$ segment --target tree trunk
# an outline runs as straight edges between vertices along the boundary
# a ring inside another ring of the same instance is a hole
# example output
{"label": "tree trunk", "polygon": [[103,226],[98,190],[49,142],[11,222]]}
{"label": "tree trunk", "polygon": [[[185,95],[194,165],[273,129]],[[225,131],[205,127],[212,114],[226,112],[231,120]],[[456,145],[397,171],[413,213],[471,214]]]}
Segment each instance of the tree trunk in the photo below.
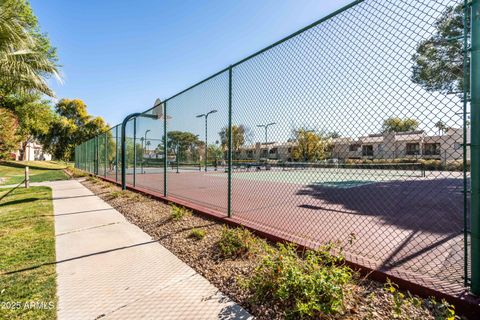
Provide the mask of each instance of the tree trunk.
{"label": "tree trunk", "polygon": [[28,138],[22,145],[22,151],[23,149],[22,153],[23,153],[21,158],[23,158],[20,160],[24,161],[27,160],[26,157],[27,148],[29,141],[30,143],[30,138]]}

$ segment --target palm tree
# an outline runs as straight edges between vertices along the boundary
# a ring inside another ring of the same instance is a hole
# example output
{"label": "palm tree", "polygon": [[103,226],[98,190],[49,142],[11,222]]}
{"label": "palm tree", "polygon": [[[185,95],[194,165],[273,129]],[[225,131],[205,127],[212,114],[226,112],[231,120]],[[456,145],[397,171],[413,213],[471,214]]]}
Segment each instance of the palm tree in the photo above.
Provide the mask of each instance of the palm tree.
{"label": "palm tree", "polygon": [[0,81],[1,91],[0,98],[5,95],[14,91],[31,93],[38,92],[51,96],[55,96],[53,92],[49,87],[45,79],[52,75],[60,81],[59,71],[57,65],[38,49],[39,44],[37,39],[31,35],[25,23],[19,17],[15,7],[11,2],[7,1],[0,3]]}
{"label": "palm tree", "polygon": [[438,121],[435,125],[435,126],[438,130],[439,135],[443,134],[446,128],[446,126],[443,122],[443,121],[439,120],[441,121]]}

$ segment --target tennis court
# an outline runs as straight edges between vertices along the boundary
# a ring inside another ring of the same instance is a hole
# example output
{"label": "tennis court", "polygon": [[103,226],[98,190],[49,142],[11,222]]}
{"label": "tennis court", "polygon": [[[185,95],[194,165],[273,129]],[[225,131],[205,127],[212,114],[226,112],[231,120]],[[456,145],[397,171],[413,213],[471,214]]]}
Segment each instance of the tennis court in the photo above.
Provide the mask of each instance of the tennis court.
{"label": "tennis court", "polygon": [[[461,228],[463,221],[463,181],[461,172],[424,171],[400,166],[387,168],[317,168],[286,170],[282,168],[272,168],[268,170],[235,170],[232,174],[232,203],[233,217],[237,220],[288,240],[312,246],[331,241],[340,241],[350,259],[364,265],[381,269],[410,274],[431,286],[441,283],[444,288],[460,288],[455,285],[462,281],[463,269],[459,263],[463,258],[463,234]],[[177,173],[170,167],[167,171],[168,192],[170,196],[213,209],[225,215],[227,211],[227,173],[210,168],[208,172],[184,168]],[[163,190],[163,168],[146,168],[145,173],[136,175],[136,186],[156,191]]]}
{"label": "tennis court", "polygon": [[[233,174],[233,178],[255,181],[280,182],[290,184],[319,185],[335,188],[350,188],[383,181],[389,181],[399,179],[407,179],[425,176],[425,172],[422,166],[415,164],[389,164],[387,165],[359,165],[341,166],[331,165],[322,167],[282,166],[272,167],[267,170],[259,166],[252,166],[248,170],[241,168],[234,170]],[[212,173],[210,174],[226,177],[226,173]]]}

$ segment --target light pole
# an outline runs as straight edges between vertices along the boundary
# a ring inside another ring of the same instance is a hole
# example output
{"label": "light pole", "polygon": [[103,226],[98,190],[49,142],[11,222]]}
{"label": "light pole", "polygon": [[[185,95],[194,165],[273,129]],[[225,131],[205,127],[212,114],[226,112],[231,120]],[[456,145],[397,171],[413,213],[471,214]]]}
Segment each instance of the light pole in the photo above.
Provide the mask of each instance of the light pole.
{"label": "light pole", "polygon": [[214,109],[205,114],[201,114],[196,116],[197,118],[201,118],[204,117],[205,119],[205,171],[207,171],[208,152],[208,144],[207,140],[208,128],[208,117],[209,115],[217,112],[218,111]]}
{"label": "light pole", "polygon": [[144,137],[142,137],[142,160],[141,164],[142,166],[142,170],[141,168],[142,173],[146,173],[143,170],[144,157],[146,148],[146,143],[147,133],[151,131],[152,130],[146,130],[144,134]]}
{"label": "light pole", "polygon": [[276,124],[276,122],[270,122],[272,123],[264,124],[257,124],[257,127],[266,129],[265,130],[265,145],[267,149],[267,161],[269,156],[268,139],[268,127]]}

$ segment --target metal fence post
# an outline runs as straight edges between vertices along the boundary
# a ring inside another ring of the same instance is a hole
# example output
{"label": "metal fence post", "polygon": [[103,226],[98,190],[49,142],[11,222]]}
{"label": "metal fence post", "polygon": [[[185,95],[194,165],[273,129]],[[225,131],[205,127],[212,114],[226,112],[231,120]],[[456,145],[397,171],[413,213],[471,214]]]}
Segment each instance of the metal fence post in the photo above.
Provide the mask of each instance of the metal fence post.
{"label": "metal fence post", "polygon": [[133,121],[133,187],[137,186],[136,185],[136,162],[137,158],[136,137],[136,118],[134,118]]}
{"label": "metal fence post", "polygon": [[471,199],[471,289],[473,294],[480,295],[480,0],[473,0],[471,4],[472,6],[471,27],[471,64],[470,68],[471,74],[471,141]]}
{"label": "metal fence post", "polygon": [[100,159],[100,144],[99,142],[100,140],[98,135],[96,138],[96,175],[99,175]]}
{"label": "metal fence post", "polygon": [[104,138],[104,172],[104,176],[106,179],[107,175],[108,157],[108,146],[107,137],[107,133],[106,131]]}
{"label": "metal fence post", "polygon": [[164,124],[163,122],[164,128],[164,142],[163,140],[164,146],[164,162],[163,160],[164,168],[164,195],[166,198],[167,194],[167,165],[168,163],[167,158],[168,154],[167,147],[167,101],[165,101],[164,104],[164,113],[163,111],[164,119]]}
{"label": "metal fence post", "polygon": [[119,141],[118,132],[118,124],[115,128],[115,180],[118,181],[118,159],[119,161],[118,152],[119,148],[118,147],[118,139]]}
{"label": "metal fence post", "polygon": [[228,70],[229,80],[228,110],[228,198],[227,211],[228,217],[232,217],[232,208],[231,204],[232,198],[232,153],[232,116],[232,66],[230,66]]}
{"label": "metal fence post", "polygon": [[468,288],[470,277],[468,272],[469,268],[469,255],[468,244],[469,246],[468,238],[469,234],[468,229],[468,200],[467,167],[468,163],[467,152],[468,148],[467,143],[467,116],[468,94],[469,89],[468,86],[469,81],[468,58],[469,53],[468,50],[468,43],[469,33],[468,18],[470,14],[470,9],[468,0],[464,0],[464,8],[463,15],[464,13],[463,44],[463,105],[462,120],[463,129],[462,134],[463,138],[462,142],[463,182],[463,221],[464,251],[463,249],[464,259],[463,263],[464,265],[464,286]]}

